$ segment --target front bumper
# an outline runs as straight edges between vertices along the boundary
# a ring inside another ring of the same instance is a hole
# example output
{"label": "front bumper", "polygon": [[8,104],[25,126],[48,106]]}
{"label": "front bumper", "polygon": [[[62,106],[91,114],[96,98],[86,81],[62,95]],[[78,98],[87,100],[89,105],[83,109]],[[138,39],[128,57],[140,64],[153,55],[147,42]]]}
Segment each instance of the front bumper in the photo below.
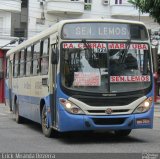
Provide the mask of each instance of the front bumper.
{"label": "front bumper", "polygon": [[[154,110],[153,105],[150,110],[147,112],[140,114],[119,115],[113,115],[99,116],[79,115],[70,114],[64,110],[60,110],[59,113],[58,125],[58,129],[60,132],[75,131],[79,131],[98,130],[112,130],[131,129],[148,128],[152,128],[153,126],[153,122]],[[138,122],[137,123],[137,119],[138,121],[142,120],[149,121],[148,123]]]}

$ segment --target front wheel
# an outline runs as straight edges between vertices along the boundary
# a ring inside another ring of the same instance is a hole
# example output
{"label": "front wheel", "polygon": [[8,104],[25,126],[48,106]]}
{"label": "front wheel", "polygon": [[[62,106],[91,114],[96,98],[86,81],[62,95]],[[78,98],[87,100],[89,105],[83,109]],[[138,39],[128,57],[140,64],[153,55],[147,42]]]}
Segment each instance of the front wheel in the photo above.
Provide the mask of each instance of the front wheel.
{"label": "front wheel", "polygon": [[42,123],[41,121],[42,129],[42,131],[45,136],[48,137],[52,137],[53,131],[53,129],[52,128],[47,126],[47,116],[46,107],[44,106],[42,110],[41,119]]}
{"label": "front wheel", "polygon": [[129,129],[127,130],[115,130],[114,132],[116,136],[120,137],[124,137],[128,136],[131,132],[133,130]]}

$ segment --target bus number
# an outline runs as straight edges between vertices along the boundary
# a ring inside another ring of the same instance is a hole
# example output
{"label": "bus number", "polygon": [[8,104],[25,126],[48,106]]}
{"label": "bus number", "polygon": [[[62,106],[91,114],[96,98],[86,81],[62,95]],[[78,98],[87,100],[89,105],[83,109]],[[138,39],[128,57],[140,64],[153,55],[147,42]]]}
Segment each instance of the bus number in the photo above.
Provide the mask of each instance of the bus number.
{"label": "bus number", "polygon": [[105,48],[97,48],[97,53],[107,53],[107,49]]}

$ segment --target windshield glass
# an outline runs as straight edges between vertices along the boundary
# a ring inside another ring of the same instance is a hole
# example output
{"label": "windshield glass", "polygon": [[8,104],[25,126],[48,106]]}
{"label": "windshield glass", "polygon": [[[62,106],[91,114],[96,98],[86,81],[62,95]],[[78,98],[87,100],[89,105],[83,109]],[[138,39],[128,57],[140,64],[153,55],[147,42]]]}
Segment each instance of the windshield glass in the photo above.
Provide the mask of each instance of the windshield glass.
{"label": "windshield glass", "polygon": [[63,43],[62,46],[62,68],[61,66],[62,72],[61,77],[62,85],[68,89],[79,91],[97,93],[114,93],[127,92],[141,90],[148,88],[151,84],[151,72],[149,58],[150,57],[149,53],[149,49],[147,44],[129,43],[90,43],[83,42],[79,43]]}

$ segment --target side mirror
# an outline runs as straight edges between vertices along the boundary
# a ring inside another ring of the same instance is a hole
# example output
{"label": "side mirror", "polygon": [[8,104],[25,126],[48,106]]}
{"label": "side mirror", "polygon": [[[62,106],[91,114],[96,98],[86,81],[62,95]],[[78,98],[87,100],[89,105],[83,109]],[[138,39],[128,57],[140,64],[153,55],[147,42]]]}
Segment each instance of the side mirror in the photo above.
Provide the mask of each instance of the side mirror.
{"label": "side mirror", "polygon": [[54,49],[53,47],[51,57],[51,63],[54,64],[58,64],[58,48]]}

